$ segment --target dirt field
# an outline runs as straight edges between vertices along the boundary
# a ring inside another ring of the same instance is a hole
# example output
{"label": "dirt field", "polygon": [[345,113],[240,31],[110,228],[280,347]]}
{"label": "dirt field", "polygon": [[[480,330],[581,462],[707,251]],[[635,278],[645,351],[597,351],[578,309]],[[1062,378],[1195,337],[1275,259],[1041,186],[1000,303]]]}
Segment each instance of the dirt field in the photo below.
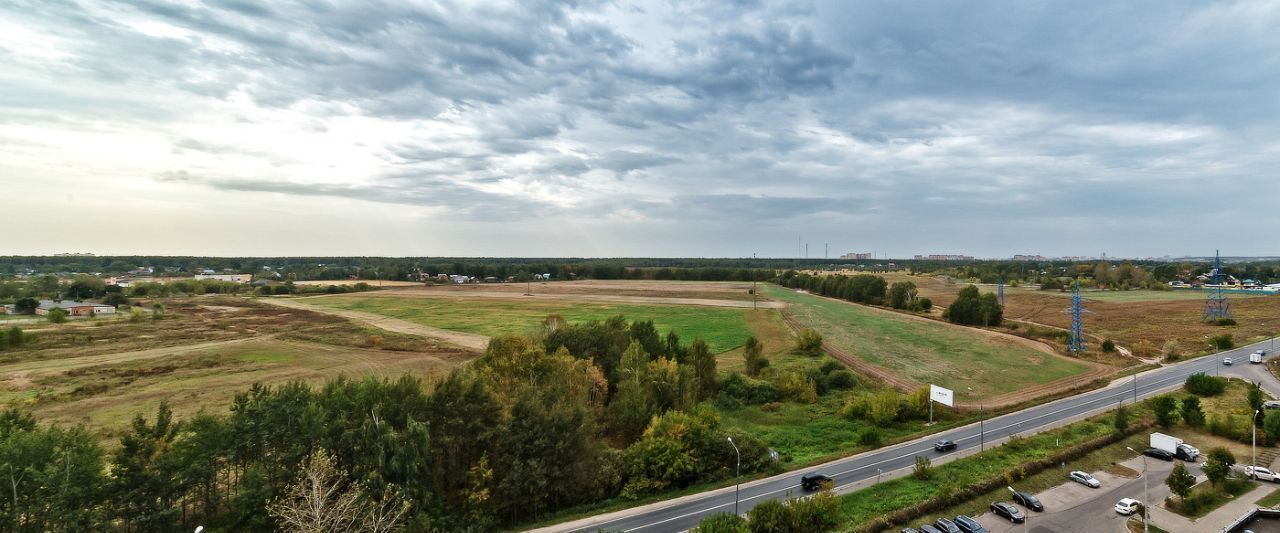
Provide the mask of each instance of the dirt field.
{"label": "dirt field", "polygon": [[226,409],[232,396],[255,383],[278,383],[298,378],[316,383],[341,374],[353,377],[368,375],[395,376],[409,372],[431,379],[474,358],[478,352],[418,336],[363,326],[341,317],[301,310],[263,305],[248,299],[196,297],[163,301],[167,309],[162,320],[89,320],[25,329],[37,337],[33,347],[0,352],[0,403],[14,402],[34,411],[41,420],[69,424],[84,424],[108,442],[136,412],[149,413],[164,399],[180,414]]}
{"label": "dirt field", "polygon": [[[1085,292],[1085,333],[1090,340],[1091,358],[1106,359],[1097,347],[1107,337],[1140,358],[1156,358],[1167,341],[1177,341],[1181,354],[1190,355],[1210,352],[1206,337],[1222,333],[1231,333],[1238,344],[1280,335],[1280,296],[1227,295],[1237,326],[1210,326],[1201,321],[1206,294],[1187,291],[1142,291]],[[1053,292],[1006,287],[1005,319],[1023,324],[1037,324],[1059,329],[1070,329],[1070,292]],[[884,275],[887,282],[910,280],[918,286],[920,296],[932,299],[938,311],[953,301],[957,292],[967,284],[930,276],[910,276],[901,272]],[[993,285],[981,285],[982,291],[996,291]],[[1065,344],[1053,342],[1061,351]]]}
{"label": "dirt field", "polygon": [[418,287],[423,285],[422,283],[409,281],[375,280],[359,279],[361,280],[317,280],[295,281],[294,284],[301,286],[348,286],[363,283],[367,284],[373,287],[382,287],[386,288],[395,287]]}

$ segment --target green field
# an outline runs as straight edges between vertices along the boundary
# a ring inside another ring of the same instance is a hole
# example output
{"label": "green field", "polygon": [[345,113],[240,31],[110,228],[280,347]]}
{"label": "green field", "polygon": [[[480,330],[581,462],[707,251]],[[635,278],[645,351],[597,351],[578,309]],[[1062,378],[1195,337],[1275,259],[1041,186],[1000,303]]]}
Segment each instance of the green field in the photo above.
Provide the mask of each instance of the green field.
{"label": "green field", "polygon": [[874,364],[912,378],[924,384],[934,383],[954,390],[959,399],[969,400],[1003,394],[1087,371],[1085,364],[1047,354],[1016,342],[939,323],[915,319],[857,305],[800,293],[774,285],[768,285],[766,294],[773,299],[791,303],[791,314],[801,322],[817,329],[827,341]]}
{"label": "green field", "polygon": [[493,336],[508,334],[526,334],[538,328],[546,316],[556,313],[569,322],[601,321],[620,314],[632,321],[652,320],[661,334],[674,329],[686,344],[696,337],[706,341],[713,352],[719,353],[742,345],[751,333],[745,316],[752,310],[686,305],[643,305],[584,303],[536,300],[400,297],[371,297],[355,295],[309,298],[304,300],[312,305],[373,313],[449,330]]}

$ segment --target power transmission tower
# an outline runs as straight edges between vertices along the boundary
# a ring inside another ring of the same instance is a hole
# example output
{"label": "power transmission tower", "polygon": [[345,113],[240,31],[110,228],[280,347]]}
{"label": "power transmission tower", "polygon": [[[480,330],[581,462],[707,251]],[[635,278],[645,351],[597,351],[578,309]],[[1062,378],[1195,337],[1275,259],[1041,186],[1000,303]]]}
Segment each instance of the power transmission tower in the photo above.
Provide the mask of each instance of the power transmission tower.
{"label": "power transmission tower", "polygon": [[1082,354],[1086,350],[1085,341],[1083,334],[1083,313],[1085,312],[1080,292],[1080,285],[1079,280],[1075,280],[1072,290],[1072,303],[1071,307],[1072,325],[1069,351],[1074,355]]}
{"label": "power transmission tower", "polygon": [[998,288],[998,297],[1000,305],[1004,307],[1005,301],[1005,279],[1002,274],[999,279]]}
{"label": "power transmission tower", "polygon": [[1215,250],[1215,257],[1214,266],[1210,276],[1211,282],[1210,292],[1206,302],[1202,318],[1203,321],[1213,322],[1222,319],[1227,319],[1231,318],[1230,306],[1223,288],[1223,277],[1219,252]]}

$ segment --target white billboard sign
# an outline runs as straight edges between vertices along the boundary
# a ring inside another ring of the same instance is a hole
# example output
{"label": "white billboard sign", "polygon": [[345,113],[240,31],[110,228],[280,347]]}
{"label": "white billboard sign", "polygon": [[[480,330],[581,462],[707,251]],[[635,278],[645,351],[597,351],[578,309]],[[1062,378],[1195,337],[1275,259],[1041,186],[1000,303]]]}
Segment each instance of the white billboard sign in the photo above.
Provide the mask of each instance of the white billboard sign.
{"label": "white billboard sign", "polygon": [[930,387],[930,398],[934,401],[949,406],[954,406],[954,391],[931,384]]}

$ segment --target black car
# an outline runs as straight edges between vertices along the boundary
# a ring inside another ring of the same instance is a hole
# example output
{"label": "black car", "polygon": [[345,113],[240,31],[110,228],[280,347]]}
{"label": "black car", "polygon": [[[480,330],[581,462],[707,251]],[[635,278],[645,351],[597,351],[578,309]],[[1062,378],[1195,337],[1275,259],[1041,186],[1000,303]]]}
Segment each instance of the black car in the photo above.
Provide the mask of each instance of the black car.
{"label": "black car", "polygon": [[923,524],[918,527],[919,533],[944,533],[931,525],[927,524]]}
{"label": "black car", "polygon": [[803,490],[810,491],[819,490],[824,483],[833,482],[833,478],[827,475],[820,473],[813,473],[813,474],[802,476],[801,485]]}
{"label": "black car", "polygon": [[987,529],[980,525],[977,521],[970,517],[965,515],[956,515],[954,522],[964,533],[989,533]]}
{"label": "black car", "polygon": [[1014,492],[1013,497],[1014,501],[1036,512],[1043,512],[1045,509],[1042,503],[1030,493],[1022,492]]}
{"label": "black car", "polygon": [[935,528],[944,533],[963,533],[963,531],[952,521],[946,518],[940,518],[933,524]]}
{"label": "black car", "polygon": [[1010,520],[1013,523],[1024,523],[1025,517],[1021,511],[1011,503],[1005,502],[993,502],[990,506],[990,511],[997,516]]}
{"label": "black car", "polygon": [[936,452],[944,452],[956,449],[957,445],[954,441],[948,439],[944,439],[936,442],[933,446]]}
{"label": "black car", "polygon": [[1148,448],[1142,453],[1149,457],[1166,461],[1174,461],[1174,455],[1162,449],[1152,448]]}

